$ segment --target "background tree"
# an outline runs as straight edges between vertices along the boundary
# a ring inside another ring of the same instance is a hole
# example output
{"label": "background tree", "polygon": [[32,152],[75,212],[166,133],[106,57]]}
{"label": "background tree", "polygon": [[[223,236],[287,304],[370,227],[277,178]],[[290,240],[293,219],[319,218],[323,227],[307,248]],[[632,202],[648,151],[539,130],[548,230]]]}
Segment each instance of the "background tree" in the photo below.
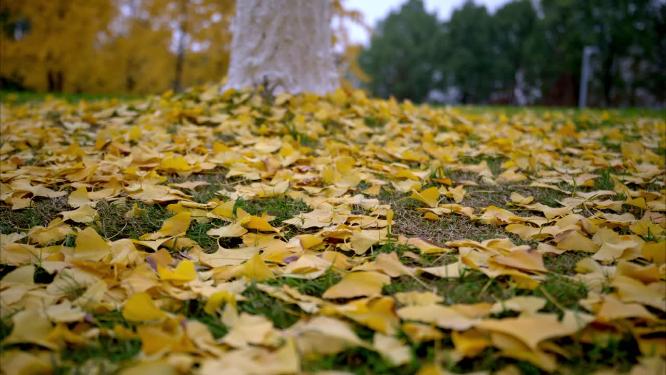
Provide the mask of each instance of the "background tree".
{"label": "background tree", "polygon": [[496,84],[496,91],[505,96],[507,102],[524,104],[527,100],[526,96],[534,88],[527,82],[533,82],[538,71],[532,63],[530,55],[535,53],[536,40],[531,40],[532,36],[538,33],[537,29],[538,19],[536,12],[530,0],[519,0],[504,4],[492,17],[492,43],[493,61]]}
{"label": "background tree", "polygon": [[435,84],[437,67],[434,57],[438,42],[439,26],[436,16],[427,12],[421,0],[410,0],[396,12],[392,12],[385,20],[379,23],[374,31],[370,47],[359,56],[360,66],[373,77],[368,85],[372,92],[378,96],[385,97],[392,95],[399,99],[411,99],[417,101],[423,101]]}
{"label": "background tree", "polygon": [[[433,99],[466,103],[479,103],[577,105],[582,53],[585,46],[596,46],[599,52],[594,56],[589,101],[593,105],[604,106],[627,105],[666,105],[664,97],[666,52],[665,33],[666,3],[658,0],[610,0],[588,1],[556,0],[512,0],[491,14],[483,7],[468,1],[453,12],[449,20],[437,22],[435,16],[426,12],[421,2],[411,1],[379,23],[369,46],[361,54],[359,62],[371,79],[367,87],[376,95],[385,97],[391,95],[418,101]],[[431,95],[438,92],[450,95]],[[425,39],[417,36],[427,34]]]}
{"label": "background tree", "polygon": [[[220,80],[228,68],[230,36],[229,26],[234,4],[232,0],[27,0],[0,3],[0,39],[1,57],[0,72],[1,82],[11,82],[16,86],[41,91],[129,93],[161,92],[170,88],[180,88],[194,84]],[[186,15],[181,12],[185,7]]]}
{"label": "background tree", "polygon": [[86,78],[94,74],[91,62],[100,50],[94,42],[102,35],[109,35],[109,21],[115,16],[116,10],[110,0],[71,1],[66,0],[53,0],[49,1],[19,1],[1,2],[0,13],[4,14],[4,32],[0,38],[2,61],[0,65],[0,75],[19,82],[24,86],[37,87],[50,91],[80,91],[85,89],[83,83]]}
{"label": "background tree", "polygon": [[448,38],[449,58],[444,63],[447,69],[451,71],[454,77],[453,81],[460,92],[460,99],[461,103],[480,102],[486,102],[496,85],[494,77],[496,68],[493,64],[493,30],[490,16],[485,6],[476,5],[471,0],[465,2],[462,7],[454,11],[448,24],[447,33]]}

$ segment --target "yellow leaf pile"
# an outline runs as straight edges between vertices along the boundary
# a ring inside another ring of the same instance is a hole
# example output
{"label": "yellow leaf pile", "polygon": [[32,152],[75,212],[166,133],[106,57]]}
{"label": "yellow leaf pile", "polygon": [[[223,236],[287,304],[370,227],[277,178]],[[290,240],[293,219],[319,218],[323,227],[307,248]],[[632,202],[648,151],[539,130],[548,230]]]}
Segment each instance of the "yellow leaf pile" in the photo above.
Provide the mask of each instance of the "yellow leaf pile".
{"label": "yellow leaf pile", "polygon": [[519,111],[509,116],[497,110],[439,108],[367,98],[362,92],[337,91],[325,97],[228,91],[219,95],[215,86],[133,102],[100,102],[69,104],[58,100],[2,106],[0,132],[0,307],[3,372],[28,374],[97,367],[125,373],[278,374],[333,370],[433,374],[493,371],[511,374],[524,370],[569,373],[583,368],[605,374],[624,369],[636,374],[663,374],[666,351],[666,122],[663,117],[619,112]]}

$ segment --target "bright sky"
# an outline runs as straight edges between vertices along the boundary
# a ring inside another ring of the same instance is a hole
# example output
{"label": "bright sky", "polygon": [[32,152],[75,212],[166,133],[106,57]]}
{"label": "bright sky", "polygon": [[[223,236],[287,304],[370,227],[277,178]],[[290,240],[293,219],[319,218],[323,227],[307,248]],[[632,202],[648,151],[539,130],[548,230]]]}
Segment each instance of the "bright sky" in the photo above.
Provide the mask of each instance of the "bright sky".
{"label": "bright sky", "polygon": [[[407,0],[348,0],[345,4],[350,9],[360,10],[364,14],[365,20],[370,26],[374,27],[378,21],[386,17],[390,11],[399,9]],[[441,20],[448,19],[455,8],[461,7],[465,0],[424,0],[426,8],[429,12],[435,12]],[[352,25],[350,32],[351,36],[352,42],[366,44],[369,40],[369,36],[362,28]],[[492,12],[509,0],[473,0],[478,4],[484,4]]]}

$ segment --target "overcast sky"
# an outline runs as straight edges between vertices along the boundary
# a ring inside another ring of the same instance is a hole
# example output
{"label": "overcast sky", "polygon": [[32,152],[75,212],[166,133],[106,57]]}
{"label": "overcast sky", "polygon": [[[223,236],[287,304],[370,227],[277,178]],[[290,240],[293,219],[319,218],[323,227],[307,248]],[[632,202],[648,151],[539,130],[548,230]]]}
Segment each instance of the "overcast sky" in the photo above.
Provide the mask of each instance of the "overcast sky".
{"label": "overcast sky", "polygon": [[[386,17],[390,11],[399,9],[407,0],[347,0],[345,4],[350,9],[360,10],[364,14],[365,20],[368,24],[374,27],[377,21]],[[435,12],[441,20],[448,19],[454,9],[460,7],[466,0],[424,0],[426,8],[429,12]],[[368,35],[361,27],[352,26],[350,31],[352,42],[356,42],[366,44],[370,40]],[[509,0],[473,0],[478,4],[484,4],[491,12],[495,10],[500,6]]]}

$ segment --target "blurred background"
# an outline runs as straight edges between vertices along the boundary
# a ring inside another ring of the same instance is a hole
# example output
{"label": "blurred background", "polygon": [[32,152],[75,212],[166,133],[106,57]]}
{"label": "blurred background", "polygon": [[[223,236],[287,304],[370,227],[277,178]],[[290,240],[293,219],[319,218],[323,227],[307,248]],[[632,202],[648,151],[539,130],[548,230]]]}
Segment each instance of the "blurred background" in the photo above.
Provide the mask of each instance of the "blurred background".
{"label": "blurred background", "polygon": [[[346,85],[363,88],[377,96],[432,103],[573,106],[578,104],[583,64],[589,73],[587,104],[598,107],[624,106],[661,107],[666,106],[666,0],[426,0],[334,0],[332,25],[338,64]],[[228,68],[231,37],[229,27],[234,11],[234,0],[7,0],[0,3],[0,89],[6,92],[35,92],[139,95],[181,90],[191,86],[223,80]]]}

